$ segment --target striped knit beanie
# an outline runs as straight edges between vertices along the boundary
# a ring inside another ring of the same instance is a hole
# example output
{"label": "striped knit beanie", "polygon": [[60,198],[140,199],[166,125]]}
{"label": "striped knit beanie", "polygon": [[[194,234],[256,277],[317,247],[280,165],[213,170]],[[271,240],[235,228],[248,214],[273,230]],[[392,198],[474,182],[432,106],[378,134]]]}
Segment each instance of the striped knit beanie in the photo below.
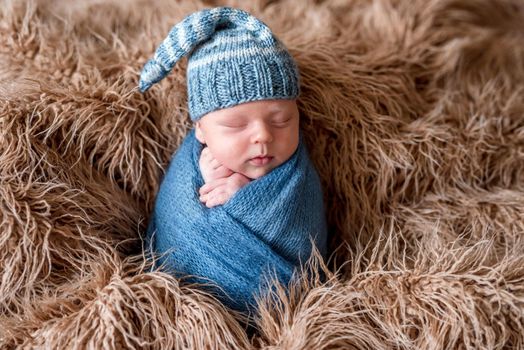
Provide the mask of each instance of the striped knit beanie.
{"label": "striped knit beanie", "polygon": [[209,112],[247,102],[268,99],[293,99],[299,96],[299,73],[295,62],[284,46],[264,23],[248,13],[238,9],[226,7],[218,7],[193,13],[174,26],[157,49],[153,58],[146,63],[140,75],[139,89],[143,92],[162,79],[170,72],[179,59],[188,55],[187,78],[189,112],[192,120],[196,121]]}

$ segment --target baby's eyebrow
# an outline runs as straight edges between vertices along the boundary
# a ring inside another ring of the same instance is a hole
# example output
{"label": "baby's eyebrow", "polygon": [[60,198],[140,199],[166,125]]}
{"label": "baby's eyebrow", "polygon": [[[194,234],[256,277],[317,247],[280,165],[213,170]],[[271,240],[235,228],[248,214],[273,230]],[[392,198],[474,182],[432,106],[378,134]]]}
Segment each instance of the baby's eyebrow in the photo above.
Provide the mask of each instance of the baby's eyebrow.
{"label": "baby's eyebrow", "polygon": [[217,123],[221,124],[224,123],[233,123],[244,122],[245,120],[244,116],[243,115],[241,116],[235,115],[235,117],[229,117],[221,119],[217,119]]}

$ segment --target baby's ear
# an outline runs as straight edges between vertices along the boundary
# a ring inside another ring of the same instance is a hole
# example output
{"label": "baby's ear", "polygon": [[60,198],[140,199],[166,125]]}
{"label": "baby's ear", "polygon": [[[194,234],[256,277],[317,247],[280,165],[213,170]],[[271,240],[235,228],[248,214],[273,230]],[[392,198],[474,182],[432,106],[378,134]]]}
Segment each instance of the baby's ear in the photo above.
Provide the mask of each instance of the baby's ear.
{"label": "baby's ear", "polygon": [[195,136],[200,143],[205,144],[205,139],[202,131],[201,126],[199,121],[198,121],[196,122],[195,123]]}

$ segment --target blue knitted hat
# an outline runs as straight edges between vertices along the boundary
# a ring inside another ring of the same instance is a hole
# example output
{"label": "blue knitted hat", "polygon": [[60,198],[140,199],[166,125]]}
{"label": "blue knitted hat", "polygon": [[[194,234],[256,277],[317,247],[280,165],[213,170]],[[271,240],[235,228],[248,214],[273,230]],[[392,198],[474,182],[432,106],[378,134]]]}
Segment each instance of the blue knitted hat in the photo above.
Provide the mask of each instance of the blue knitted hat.
{"label": "blue knitted hat", "polygon": [[299,73],[295,62],[284,46],[264,23],[245,11],[227,7],[219,7],[204,10],[191,14],[173,27],[166,38],[157,49],[153,58],[147,62],[141,73],[139,85],[140,91],[144,92],[167,75],[179,59],[188,55],[187,78],[189,113],[192,120],[196,121],[206,114],[215,110],[230,107],[246,102],[269,99],[293,99],[299,96]]}

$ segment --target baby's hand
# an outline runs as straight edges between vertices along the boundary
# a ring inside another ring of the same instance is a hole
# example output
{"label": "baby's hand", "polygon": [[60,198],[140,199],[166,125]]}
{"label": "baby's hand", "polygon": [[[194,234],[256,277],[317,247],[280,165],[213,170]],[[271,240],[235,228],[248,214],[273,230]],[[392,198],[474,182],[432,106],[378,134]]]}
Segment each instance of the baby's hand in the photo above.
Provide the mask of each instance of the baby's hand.
{"label": "baby's hand", "polygon": [[233,173],[233,174],[225,178],[214,180],[202,186],[199,191],[200,195],[200,201],[204,203],[209,208],[226,203],[238,190],[250,182],[250,179],[239,173]]}
{"label": "baby's hand", "polygon": [[225,167],[217,160],[213,156],[210,151],[208,147],[204,147],[202,151],[199,161],[200,170],[205,183],[207,183],[220,178],[225,178],[233,174],[233,171]]}

